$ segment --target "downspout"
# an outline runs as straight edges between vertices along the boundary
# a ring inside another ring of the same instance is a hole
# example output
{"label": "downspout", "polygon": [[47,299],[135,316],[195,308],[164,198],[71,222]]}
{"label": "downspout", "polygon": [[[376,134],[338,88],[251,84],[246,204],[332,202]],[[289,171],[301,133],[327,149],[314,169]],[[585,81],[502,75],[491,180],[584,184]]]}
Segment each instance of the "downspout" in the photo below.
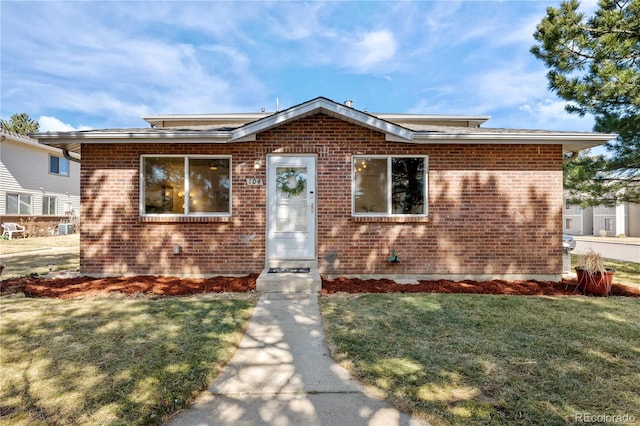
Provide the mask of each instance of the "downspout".
{"label": "downspout", "polygon": [[71,155],[68,149],[63,149],[63,155],[67,160],[75,162],[80,164],[81,162],[81,160]]}
{"label": "downspout", "polygon": [[572,161],[576,159],[579,153],[580,152],[572,152],[571,151],[570,156],[563,158],[563,164],[565,164]]}

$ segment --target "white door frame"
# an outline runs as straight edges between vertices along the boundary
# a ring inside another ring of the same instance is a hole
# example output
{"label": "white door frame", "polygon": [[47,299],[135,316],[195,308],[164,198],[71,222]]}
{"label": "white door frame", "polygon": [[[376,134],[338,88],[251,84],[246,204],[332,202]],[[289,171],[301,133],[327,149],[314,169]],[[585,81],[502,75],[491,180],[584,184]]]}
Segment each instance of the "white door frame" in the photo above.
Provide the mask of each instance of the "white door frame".
{"label": "white door frame", "polygon": [[[317,197],[317,156],[313,154],[268,154],[267,159],[267,175],[266,250],[267,261],[272,260],[315,260],[317,256],[317,207],[316,203]],[[276,167],[307,167],[306,210],[306,231],[278,232],[276,228],[277,211],[276,198]]]}

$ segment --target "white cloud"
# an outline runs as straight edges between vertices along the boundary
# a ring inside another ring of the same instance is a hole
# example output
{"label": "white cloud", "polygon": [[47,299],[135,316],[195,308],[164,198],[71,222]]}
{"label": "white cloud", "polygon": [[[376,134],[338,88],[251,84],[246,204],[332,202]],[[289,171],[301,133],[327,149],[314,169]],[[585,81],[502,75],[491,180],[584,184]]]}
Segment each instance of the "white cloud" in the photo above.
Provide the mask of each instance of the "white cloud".
{"label": "white cloud", "polygon": [[96,128],[145,126],[139,116],[166,113],[196,113],[256,110],[278,97],[283,104],[300,102],[317,95],[353,100],[376,110],[466,114],[517,115],[528,120],[547,118],[542,100],[550,96],[543,68],[529,53],[534,25],[544,16],[545,5],[539,2],[275,2],[154,2],[97,2],[83,3],[63,2],[7,2],[2,11],[2,115],[25,111],[33,115],[58,119],[51,128],[78,127],[77,120]]}
{"label": "white cloud", "polygon": [[554,101],[550,99],[544,99],[531,104],[526,104],[520,107],[520,110],[528,113],[534,115],[541,117],[547,118],[556,116],[565,112],[565,108],[566,102],[560,101]]}
{"label": "white cloud", "polygon": [[567,102],[559,99],[553,99],[548,98],[544,99],[538,99],[520,106],[519,110],[528,114],[533,121],[544,128],[560,130],[590,131],[593,129],[594,121],[593,117],[589,116],[581,117],[575,114],[570,114],[564,109]]}
{"label": "white cloud", "polygon": [[85,130],[91,130],[91,127],[83,126],[75,127],[69,124],[63,122],[56,117],[46,116],[40,116],[38,120],[40,132],[63,132]]}
{"label": "white cloud", "polygon": [[285,7],[278,7],[278,14],[270,14],[267,18],[270,23],[270,29],[277,37],[286,40],[301,40],[315,37],[319,35],[325,37],[329,31],[322,21],[324,12],[326,5],[322,3],[280,3]]}
{"label": "white cloud", "polygon": [[546,86],[545,74],[543,70],[539,71],[537,70],[533,71],[528,69],[523,65],[515,64],[504,64],[500,67],[491,69],[471,79],[471,85],[477,87],[476,92],[488,109],[492,109],[500,107],[519,105],[532,98],[538,97]]}
{"label": "white cloud", "polygon": [[390,31],[383,30],[381,31],[375,31],[363,34],[360,40],[354,43],[352,54],[353,63],[348,65],[352,68],[363,70],[371,70],[378,66],[382,63],[393,60],[397,48],[394,36]]}

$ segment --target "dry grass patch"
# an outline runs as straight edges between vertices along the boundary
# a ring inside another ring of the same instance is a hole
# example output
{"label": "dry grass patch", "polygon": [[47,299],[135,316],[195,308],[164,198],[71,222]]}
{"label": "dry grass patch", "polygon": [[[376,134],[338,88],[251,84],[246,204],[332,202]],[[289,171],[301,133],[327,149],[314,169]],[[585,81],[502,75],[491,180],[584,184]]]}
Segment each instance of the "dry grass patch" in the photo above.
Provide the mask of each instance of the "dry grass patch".
{"label": "dry grass patch", "polygon": [[71,270],[77,270],[79,266],[79,234],[70,234],[70,235],[22,238],[10,240],[0,240],[0,263],[4,264],[5,268],[0,278],[5,279],[24,276],[34,273],[45,275],[49,273],[49,265],[52,264],[52,272]]}
{"label": "dry grass patch", "polygon": [[404,295],[398,294],[322,296],[320,300],[332,354],[358,377],[382,392],[389,401],[399,408],[419,415],[433,424],[475,425],[480,424],[573,424],[581,413],[605,415],[626,415],[640,423],[640,313],[636,298],[539,297],[435,294]]}
{"label": "dry grass patch", "polygon": [[255,298],[232,299],[225,297],[206,296],[183,298],[128,297],[111,295],[90,299],[61,300],[6,297],[0,299],[0,332],[3,385],[0,389],[0,424],[29,424],[103,425],[160,424],[189,403],[215,376],[223,364],[229,359],[241,337],[255,302]]}

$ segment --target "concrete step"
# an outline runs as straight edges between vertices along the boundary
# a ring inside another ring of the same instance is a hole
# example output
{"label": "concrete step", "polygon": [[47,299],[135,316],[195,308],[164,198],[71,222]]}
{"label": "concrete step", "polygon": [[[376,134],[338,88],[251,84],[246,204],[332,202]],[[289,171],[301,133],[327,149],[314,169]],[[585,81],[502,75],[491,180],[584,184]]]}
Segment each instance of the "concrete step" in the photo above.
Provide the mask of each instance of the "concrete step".
{"label": "concrete step", "polygon": [[317,260],[293,260],[289,259],[285,260],[277,259],[270,259],[265,262],[265,267],[270,268],[294,268],[299,267],[318,268],[318,264]]}
{"label": "concrete step", "polygon": [[[268,293],[313,293],[320,292],[322,287],[322,281],[317,267],[309,267],[310,270],[308,273],[289,273],[285,272],[275,273],[269,273],[270,267],[265,267],[257,279],[256,284],[257,291]],[[289,267],[308,267],[308,266],[297,266],[286,266]],[[276,266],[281,268],[285,266]]]}

